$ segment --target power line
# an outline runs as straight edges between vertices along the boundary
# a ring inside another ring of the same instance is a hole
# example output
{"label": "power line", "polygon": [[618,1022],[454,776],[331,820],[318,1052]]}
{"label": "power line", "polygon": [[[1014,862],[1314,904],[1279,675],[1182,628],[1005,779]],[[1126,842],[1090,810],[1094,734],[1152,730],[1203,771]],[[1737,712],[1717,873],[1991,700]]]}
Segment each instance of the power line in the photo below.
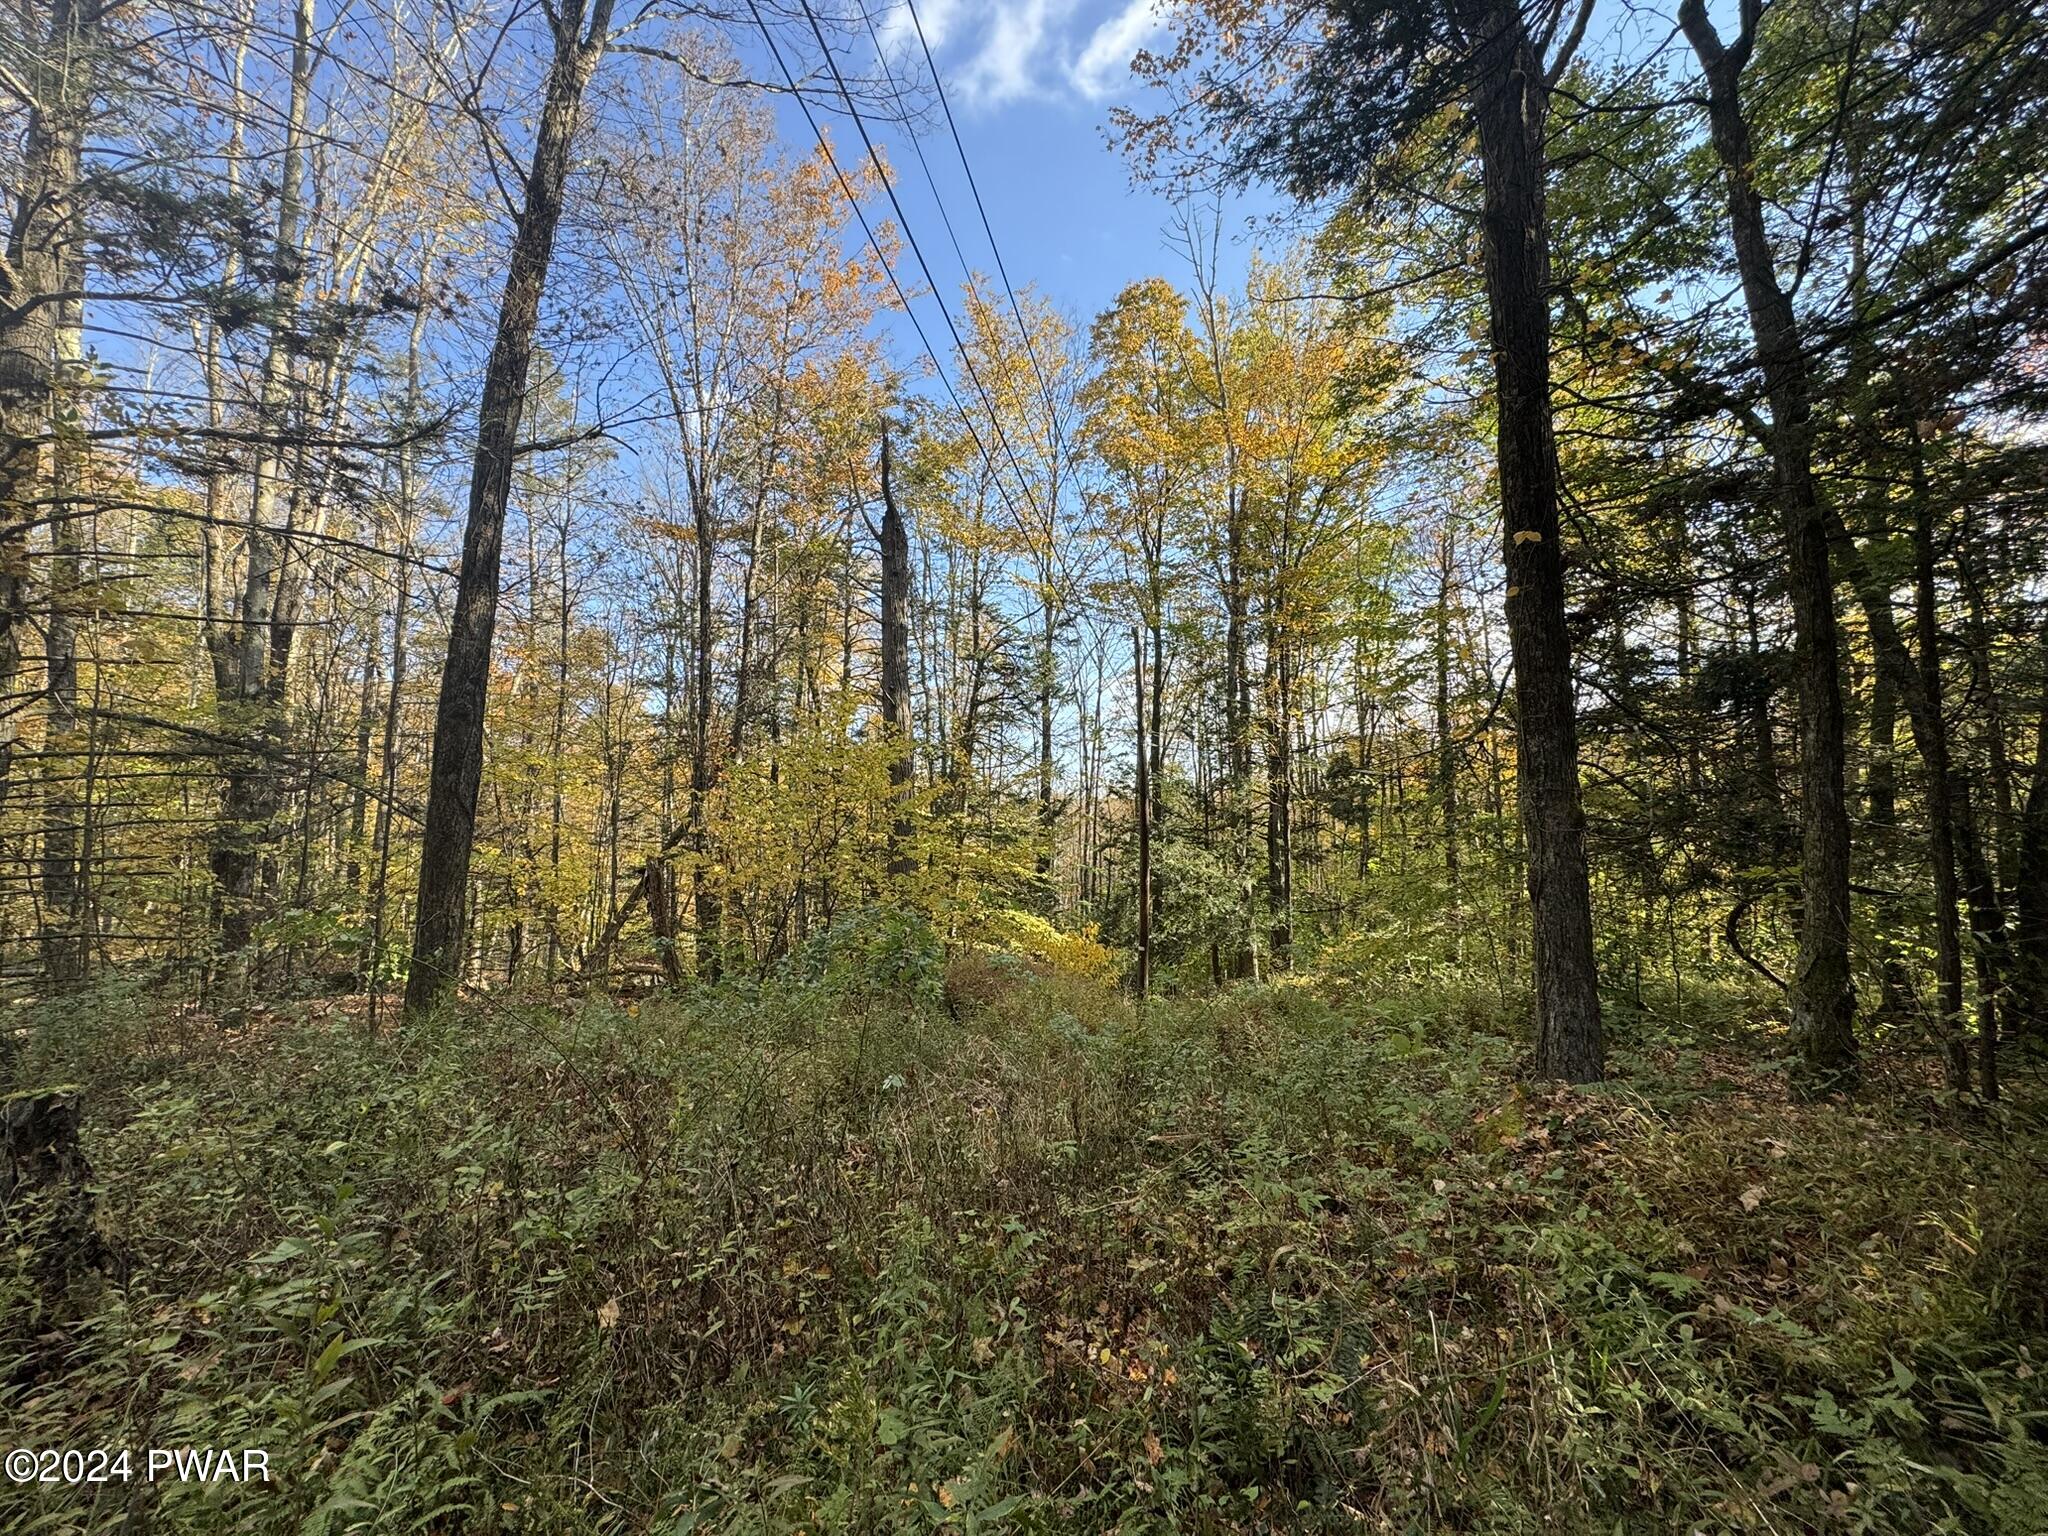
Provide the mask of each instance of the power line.
{"label": "power line", "polygon": [[[934,87],[939,97],[1011,310],[1047,412],[1047,422],[1054,449],[1061,460],[1072,460],[1048,381],[1000,251],[929,46],[913,5],[909,7]],[[971,291],[980,292],[934,175],[922,147],[921,136],[905,117],[904,124],[914,152]],[[857,0],[884,80],[893,96],[900,102],[907,96],[894,77],[884,48],[865,0]],[[1055,542],[1048,553],[1070,580],[1073,576],[1065,554]],[[1053,529],[1049,518],[1045,520],[1049,537]]]}
{"label": "power line", "polygon": [[[1018,477],[1019,486],[1033,512],[1050,532],[1052,521],[1040,512],[1026,475],[1004,431],[993,397],[984,384],[957,326],[888,175],[882,171],[881,183],[949,330],[968,375],[988,412],[994,434]],[[798,0],[837,88],[872,162],[880,170],[882,163],[866,124],[845,83],[810,0]]]}
{"label": "power line", "polygon": [[[911,145],[929,188],[952,247],[964,273],[971,274],[971,268],[921,144],[921,136],[912,130],[909,135]],[[872,43],[886,83],[892,96],[900,103],[905,99],[905,94],[890,70],[884,49],[870,13],[863,3],[859,9]]]}
{"label": "power line", "polygon": [[[1061,436],[1057,415],[1047,378],[1039,362],[1034,344],[1008,273],[946,93],[913,0],[903,0],[911,19],[953,141],[1012,312],[1017,321],[1027,354],[1047,407],[1049,423],[1057,440]],[[1065,442],[1059,441],[1060,452],[1067,453]],[[886,78],[889,67],[884,59],[883,68]],[[878,57],[882,50],[877,39]],[[873,37],[872,20],[868,27]],[[921,148],[918,159],[923,163]]]}
{"label": "power line", "polygon": [[[747,0],[749,9],[790,92],[799,105],[828,164],[832,170],[866,238],[926,352],[941,383],[984,462],[993,469],[993,459],[972,418],[961,401],[869,221],[859,199],[833,151],[802,90],[797,85],[772,32],[762,17],[756,0]],[[870,157],[887,186],[887,178],[869,145]],[[992,474],[992,481],[1002,494],[1001,476]]]}

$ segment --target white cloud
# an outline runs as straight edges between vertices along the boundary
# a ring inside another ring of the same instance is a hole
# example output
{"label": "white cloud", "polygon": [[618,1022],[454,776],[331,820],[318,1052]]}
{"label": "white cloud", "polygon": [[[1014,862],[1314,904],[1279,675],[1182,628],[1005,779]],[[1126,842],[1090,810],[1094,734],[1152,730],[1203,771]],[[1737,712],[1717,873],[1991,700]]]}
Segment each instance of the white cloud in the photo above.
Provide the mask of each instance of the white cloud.
{"label": "white cloud", "polygon": [[926,41],[935,57],[952,35],[964,9],[964,0],[917,0],[914,17],[910,0],[896,0],[878,18],[877,29],[885,48],[892,57],[900,53],[913,57],[922,69],[922,55],[917,35],[920,24]]}
{"label": "white cloud", "polygon": [[1165,30],[1167,0],[1129,0],[1120,12],[1097,26],[1068,73],[1077,91],[1093,101],[1106,97],[1128,83],[1130,59]]}
{"label": "white cloud", "polygon": [[959,76],[963,91],[971,102],[980,106],[995,106],[1038,93],[1042,88],[1040,73],[1053,24],[1071,8],[1072,0],[995,0],[979,49]]}
{"label": "white cloud", "polygon": [[[916,0],[916,18],[949,86],[965,106],[983,109],[1071,92],[1089,100],[1106,98],[1129,84],[1129,59],[1165,31],[1168,0],[1036,0]],[[886,52],[921,74],[922,60],[908,0],[894,0],[878,13],[877,26]],[[1104,18],[1091,26],[1084,9]]]}

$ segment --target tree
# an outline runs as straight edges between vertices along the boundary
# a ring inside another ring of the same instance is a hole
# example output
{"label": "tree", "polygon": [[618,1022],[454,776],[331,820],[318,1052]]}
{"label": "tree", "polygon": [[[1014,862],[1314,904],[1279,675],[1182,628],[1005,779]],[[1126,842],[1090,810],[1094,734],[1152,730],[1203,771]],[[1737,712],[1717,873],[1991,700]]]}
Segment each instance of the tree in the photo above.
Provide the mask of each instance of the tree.
{"label": "tree", "polygon": [[46,455],[56,421],[60,330],[74,335],[85,270],[85,234],[80,183],[84,133],[95,91],[100,7],[98,0],[51,0],[46,19],[24,6],[19,18],[29,30],[41,22],[46,33],[30,43],[25,72],[6,76],[27,118],[20,155],[0,251],[0,801],[7,795],[19,715],[12,702],[23,659],[22,641],[33,590],[26,557],[30,534],[45,521],[59,527],[83,514],[79,505],[39,505]]}
{"label": "tree", "polygon": [[245,748],[225,758],[222,788],[222,819],[210,859],[219,907],[220,946],[227,962],[221,990],[236,999],[247,987],[246,954],[254,934],[265,853],[279,808],[278,760],[285,747],[283,709],[292,614],[289,530],[283,505],[294,424],[294,360],[306,280],[307,143],[315,58],[313,0],[296,0],[275,220],[264,266],[272,276],[266,304],[267,332],[254,405],[257,440],[242,536],[242,572],[236,582],[221,531],[209,523],[206,634],[224,726]]}
{"label": "tree", "polygon": [[1137,907],[1135,988],[1141,1002],[1150,995],[1152,969],[1152,929],[1154,898],[1152,862],[1152,794],[1149,763],[1151,754],[1146,727],[1146,671],[1144,650],[1139,630],[1132,630],[1135,782],[1133,790],[1137,825],[1138,860],[1134,895]]}
{"label": "tree", "polygon": [[517,216],[496,332],[481,399],[454,619],[439,688],[413,950],[405,1003],[408,1018],[429,1014],[453,992],[464,956],[470,858],[474,840],[492,643],[497,610],[502,537],[540,309],[560,218],[582,99],[607,46],[613,0],[570,0],[548,18],[554,48],[522,203]]}
{"label": "tree", "polygon": [[880,704],[883,725],[897,746],[889,766],[889,781],[899,800],[899,810],[891,824],[888,872],[893,880],[912,874],[916,865],[908,850],[912,825],[900,801],[909,793],[914,768],[911,711],[909,620],[911,567],[908,533],[892,485],[889,436],[884,431],[879,475],[885,516],[877,534],[881,556],[881,639]]}
{"label": "tree", "polygon": [[[43,770],[42,955],[46,976],[60,990],[83,980],[89,955],[79,857],[82,808],[73,792],[77,761],[70,751],[80,737],[76,623],[73,613],[89,506],[85,494],[81,410],[87,370],[82,350],[83,293],[87,282],[84,141],[101,67],[101,9],[96,0],[53,0],[44,48],[32,50],[27,82],[28,114],[18,205],[8,211],[8,233],[0,266],[0,425],[0,628],[0,804],[6,799],[19,715],[14,693],[22,667],[21,632],[32,588],[26,550],[34,527],[47,524],[51,539],[44,666],[47,712]],[[46,441],[49,497],[35,497]]]}
{"label": "tree", "polygon": [[[1525,12],[1518,0],[1440,0],[1426,5],[1329,4],[1238,17],[1236,8],[1210,7],[1222,66],[1205,73],[1198,96],[1200,116],[1222,135],[1221,169],[1236,179],[1270,178],[1305,200],[1351,191],[1394,167],[1415,137],[1449,108],[1462,108],[1477,138],[1484,201],[1479,218],[1493,360],[1498,472],[1517,710],[1518,796],[1528,862],[1537,999],[1536,1074],[1582,1081],[1601,1077],[1604,1062],[1582,804],[1550,388],[1550,264],[1545,209],[1550,92],[1575,51],[1592,8],[1546,4]],[[1164,69],[1171,72],[1199,53],[1198,20]],[[1280,70],[1278,58],[1299,60],[1298,73]]]}
{"label": "tree", "polygon": [[1078,453],[1072,443],[1082,363],[1074,327],[1039,295],[1026,290],[1014,315],[993,298],[986,279],[974,275],[965,284],[965,339],[954,360],[985,415],[977,451],[990,460],[988,471],[1025,569],[1035,624],[1036,794],[1040,841],[1037,869],[1050,897],[1058,816],[1056,726],[1060,705],[1058,649],[1082,575],[1075,560],[1084,547],[1069,538],[1078,478]]}
{"label": "tree", "polygon": [[1845,780],[1845,729],[1827,522],[1812,464],[1812,406],[1804,345],[1790,299],[1779,283],[1765,224],[1750,130],[1739,92],[1762,13],[1761,0],[1745,0],[1737,39],[1724,47],[1700,0],[1682,0],[1679,19],[1706,75],[1712,143],[1725,172],[1731,232],[1755,346],[1771,409],[1769,440],[1785,534],[1795,626],[1802,774],[1801,948],[1791,987],[1794,1035],[1805,1068],[1817,1088],[1853,1081],[1857,1049],[1849,958],[1850,847]]}
{"label": "tree", "polygon": [[2023,1042],[2037,1054],[2048,1050],[2048,626],[2044,626],[2032,770],[2024,803],[2018,864],[2015,1011],[2026,1032]]}
{"label": "tree", "polygon": [[[777,546],[776,516],[791,503],[807,426],[835,418],[848,400],[854,416],[877,413],[876,399],[890,388],[872,344],[861,334],[879,304],[880,265],[841,250],[839,180],[823,153],[793,156],[775,138],[773,120],[760,104],[726,87],[690,80],[673,92],[662,77],[644,73],[635,86],[642,110],[633,141],[607,144],[608,157],[631,210],[605,231],[605,245],[619,266],[621,295],[663,401],[677,515],[649,522],[672,562],[677,613],[664,642],[663,717],[680,701],[687,716],[688,797],[680,824],[665,829],[657,859],[687,848],[691,856],[690,905],[699,975],[717,975],[723,925],[710,815],[724,763],[739,756],[767,714],[756,631]],[[731,71],[730,59],[701,39],[689,38],[674,51],[706,78]],[[605,951],[647,891],[645,871],[621,898],[598,948]],[[723,551],[737,532],[742,543],[736,594],[720,579]],[[857,196],[873,189],[882,171],[871,165],[851,180]],[[727,675],[731,683],[725,731],[717,728]],[[871,456],[872,421],[864,421],[865,449]]]}
{"label": "tree", "polygon": [[1196,365],[1196,344],[1187,324],[1185,299],[1161,278],[1126,286],[1091,328],[1092,377],[1083,393],[1085,447],[1107,477],[1106,489],[1093,501],[1102,537],[1125,569],[1119,586],[1141,618],[1150,661],[1138,657],[1140,740],[1140,860],[1145,872],[1140,893],[1141,971],[1149,974],[1149,943],[1158,900],[1149,849],[1162,824],[1166,740],[1164,719],[1170,586],[1182,562],[1175,560],[1176,542],[1187,537],[1198,514],[1194,497],[1212,467],[1192,371]]}

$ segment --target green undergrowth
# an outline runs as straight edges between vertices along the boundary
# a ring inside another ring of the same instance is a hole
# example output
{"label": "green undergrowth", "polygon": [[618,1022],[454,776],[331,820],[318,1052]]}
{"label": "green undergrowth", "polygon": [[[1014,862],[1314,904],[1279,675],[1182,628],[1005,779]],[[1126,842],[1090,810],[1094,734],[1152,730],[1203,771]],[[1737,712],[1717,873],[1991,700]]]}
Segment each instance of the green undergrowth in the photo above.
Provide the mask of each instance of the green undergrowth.
{"label": "green undergrowth", "polygon": [[2048,1526],[2042,1143],[2021,1109],[1990,1119],[1880,1084],[1856,1102],[1788,1107],[1778,1080],[1736,1060],[1642,1040],[1601,1090],[1528,1092],[1514,1085],[1517,1046],[1478,992],[1380,998],[1295,984],[1137,1010],[1094,985],[983,955],[952,962],[900,937],[807,956],[785,983],[575,1008],[477,1004],[419,1031],[366,1033],[359,1012],[313,1004],[227,1034],[131,997],[44,1023],[28,1063],[43,1081],[81,1081],[105,1266],[55,1282],[23,1235],[0,1261],[0,1438],[6,1445],[267,1448],[273,1481],[0,1491],[7,1532],[1245,1532],[1256,1531],[2042,1533]]}

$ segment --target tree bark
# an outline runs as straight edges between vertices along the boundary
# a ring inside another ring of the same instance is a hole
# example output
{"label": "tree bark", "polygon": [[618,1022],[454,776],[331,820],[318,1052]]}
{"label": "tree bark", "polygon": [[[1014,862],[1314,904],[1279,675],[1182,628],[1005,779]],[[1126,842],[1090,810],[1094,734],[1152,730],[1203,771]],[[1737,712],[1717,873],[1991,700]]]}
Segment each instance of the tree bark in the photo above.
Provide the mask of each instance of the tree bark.
{"label": "tree bark", "polygon": [[716,532],[708,486],[698,483],[692,486],[693,535],[695,554],[695,648],[691,727],[691,770],[687,829],[695,855],[692,866],[692,904],[698,975],[713,982],[720,976],[722,905],[709,877],[709,798],[716,780],[712,741],[714,701],[712,672],[715,635],[714,591]]}
{"label": "tree bark", "polygon": [[1497,459],[1504,528],[1508,627],[1515,671],[1519,803],[1528,859],[1537,1013],[1534,1071],[1540,1077],[1591,1082],[1605,1072],[1578,759],[1572,664],[1566,620],[1550,378],[1549,260],[1545,179],[1547,93],[1539,60],[1516,5],[1504,1],[1485,7],[1473,111],[1477,119],[1484,186],[1484,260],[1497,400]]}
{"label": "tree bark", "polygon": [[304,289],[305,168],[313,73],[316,65],[312,0],[298,0],[293,9],[292,59],[270,260],[274,271],[266,343],[257,387],[256,425],[263,438],[256,451],[244,531],[245,553],[238,597],[229,605],[231,574],[227,556],[216,541],[208,550],[206,634],[223,731],[242,745],[222,754],[219,821],[209,853],[220,966],[212,980],[226,1004],[238,1007],[250,985],[249,954],[261,914],[265,859],[281,804],[280,770],[285,744],[281,667],[275,664],[274,647],[281,633],[288,634],[287,563],[277,508],[285,489],[285,442],[293,396],[293,352]]}
{"label": "tree bark", "polygon": [[1035,667],[1038,728],[1037,776],[1037,810],[1039,843],[1036,860],[1036,869],[1049,910],[1057,903],[1050,886],[1055,862],[1055,839],[1058,818],[1055,800],[1054,713],[1057,627],[1058,612],[1053,602],[1049,573],[1042,602],[1042,621]]}
{"label": "tree bark", "polygon": [[1925,785],[1934,889],[1939,1017],[1937,1025],[1949,1086],[1960,1090],[1969,1084],[1969,1059],[1961,1028],[1965,1003],[1955,837],[1956,818],[1943,694],[1931,512],[1925,496],[1915,496],[1913,542],[1915,557],[1914,611],[1919,714],[1918,745],[1926,767]]}
{"label": "tree bark", "polygon": [[2036,1058],[2048,1053],[2048,630],[2043,631],[2041,654],[2040,689],[2031,780],[2021,813],[2016,859],[2016,929],[2013,945],[2014,968],[2009,1014],[2018,1044]]}
{"label": "tree bark", "polygon": [[889,776],[896,807],[891,826],[887,870],[893,882],[913,874],[916,865],[909,848],[912,831],[907,802],[914,773],[909,645],[911,564],[907,528],[894,494],[890,442],[885,432],[881,452],[881,485],[884,509],[880,535],[881,571],[881,655],[880,706],[883,723],[896,750],[889,763]]}
{"label": "tree bark", "polygon": [[[1897,831],[1897,775],[1896,771],[1898,692],[1890,667],[1879,664],[1873,683],[1868,732],[1869,760],[1865,777],[1865,813],[1870,828],[1881,836]],[[1914,1018],[1918,1006],[1911,972],[1895,941],[1887,934],[1882,941],[1880,960],[1883,1014],[1898,1022]]]}
{"label": "tree bark", "polygon": [[42,847],[43,925],[40,946],[46,980],[55,991],[73,987],[85,980],[90,948],[81,857],[88,805],[78,792],[80,763],[71,750],[79,745],[77,594],[86,544],[85,455],[81,417],[86,380],[83,347],[83,292],[86,283],[85,234],[80,192],[85,126],[92,102],[90,50],[98,44],[99,11],[60,0],[52,16],[52,37],[62,69],[40,130],[50,138],[49,191],[58,221],[57,276],[64,295],[53,307],[50,421],[53,431],[50,472],[53,495],[48,617],[45,628],[45,721]]}
{"label": "tree bark", "polygon": [[1453,737],[1450,707],[1450,610],[1455,578],[1455,534],[1447,521],[1439,536],[1439,590],[1435,618],[1435,725],[1437,740],[1437,769],[1448,905],[1446,916],[1454,959],[1462,959],[1463,939],[1460,881],[1459,810],[1457,787],[1457,747]]}
{"label": "tree bark", "polygon": [[366,622],[357,703],[352,766],[356,780],[350,799],[345,879],[352,890],[360,890],[363,876],[362,855],[369,824],[369,783],[372,749],[379,710],[378,684],[381,667],[382,614],[371,593],[371,609]]}
{"label": "tree bark", "polygon": [[[1931,855],[1935,864],[1938,938],[1943,909],[1952,914],[1958,890],[1970,908],[1973,931],[1995,936],[2003,927],[1998,895],[1979,833],[1968,776],[1953,765],[1947,747],[1947,725],[1939,706],[1939,692],[1930,697],[1926,675],[1900,634],[1884,577],[1873,571],[1836,520],[1831,521],[1845,572],[1860,598],[1878,665],[1889,670],[1892,682],[1906,708],[1916,748],[1925,769]],[[1959,1034],[1943,1040],[1953,1085],[1966,1086],[1969,1080],[1968,1052]],[[1942,894],[1941,863],[1945,847],[1951,871],[1946,899]],[[1960,987],[1960,945],[1951,969]],[[1943,998],[1943,1008],[1950,1008],[1953,994]],[[1940,977],[1947,992],[1949,971]]]}
{"label": "tree bark", "polygon": [[1800,951],[1790,990],[1793,1034],[1801,1061],[1801,1088],[1818,1092],[1854,1082],[1858,1057],[1849,953],[1850,842],[1845,787],[1845,722],[1840,686],[1840,648],[1833,602],[1827,519],[1813,474],[1810,388],[1802,338],[1792,304],[1777,278],[1757,186],[1749,128],[1740,100],[1740,79],[1753,47],[1761,0],[1742,0],[1742,30],[1735,44],[1724,48],[1701,0],[1682,0],[1679,19],[1707,77],[1711,138],[1724,171],[1733,246],[1771,414],[1770,445],[1779,508],[1784,521],[1795,637],[1794,665],[1801,731],[1802,827]]}
{"label": "tree bark", "polygon": [[671,985],[680,985],[684,980],[675,925],[675,903],[668,884],[668,867],[665,860],[658,858],[649,862],[645,869],[642,885],[656,942],[657,953],[664,975]]}
{"label": "tree bark", "polygon": [[[1282,618],[1275,614],[1270,625],[1266,695],[1269,706],[1265,729],[1267,778],[1266,889],[1270,967],[1275,974],[1291,969],[1293,930],[1292,797],[1292,696],[1289,641]],[[1283,601],[1276,595],[1275,608]]]}
{"label": "tree bark", "polygon": [[1141,1002],[1149,996],[1152,970],[1152,851],[1150,745],[1147,738],[1146,673],[1143,637],[1136,627],[1132,632],[1134,675],[1136,770],[1134,792],[1138,854],[1136,890],[1137,914],[1137,954],[1136,989]]}
{"label": "tree bark", "polygon": [[[87,47],[98,20],[97,4],[52,0],[47,35],[28,49],[30,106],[20,158],[15,167],[16,205],[5,209],[5,241],[0,247],[0,698],[14,697],[24,657],[22,641],[30,607],[29,537],[46,515],[34,506],[45,471],[44,445],[52,425],[59,370],[57,348],[62,303],[57,297],[84,269],[77,209],[80,149],[90,93]],[[7,793],[19,727],[19,712],[0,710],[0,802]],[[51,508],[59,523],[79,512],[72,504]]]}
{"label": "tree bark", "polygon": [[[1975,835],[1962,846],[1965,893],[1969,906],[1973,957],[1977,982],[1976,1083],[1979,1094],[1987,1101],[1999,1098],[1999,1041],[2007,956],[2005,918],[1998,880],[1990,856],[1996,850],[2003,868],[2015,870],[2018,852],[2007,842],[2017,818],[2011,800],[2011,775],[2003,710],[1991,664],[1990,644],[1981,591],[1968,550],[1972,532],[1967,506],[1955,557],[1966,606],[1966,644],[1976,690],[1983,700],[1992,793],[1992,830],[1990,836]],[[1927,507],[1930,501],[1919,429],[1915,424],[1914,487],[1916,506]]]}
{"label": "tree bark", "polygon": [[[1247,582],[1245,578],[1244,498],[1237,484],[1234,448],[1226,446],[1226,472],[1234,482],[1226,488],[1226,540],[1224,582],[1226,614],[1224,682],[1227,769],[1223,810],[1230,858],[1248,864],[1249,839],[1247,799],[1251,777]],[[1243,979],[1256,973],[1256,954],[1248,938],[1233,945],[1228,968],[1232,979]],[[1252,917],[1249,873],[1244,878],[1244,918],[1248,932]],[[1218,391],[1228,410],[1227,396]]]}
{"label": "tree bark", "polygon": [[439,694],[426,815],[413,953],[404,1006],[409,1019],[429,1014],[451,996],[460,971],[467,933],[467,891],[482,765],[485,709],[498,598],[502,537],[541,301],[562,209],[570,152],[584,92],[606,46],[613,0],[593,0],[586,30],[582,0],[570,0],[553,19],[555,48],[483,390],[455,610]]}

